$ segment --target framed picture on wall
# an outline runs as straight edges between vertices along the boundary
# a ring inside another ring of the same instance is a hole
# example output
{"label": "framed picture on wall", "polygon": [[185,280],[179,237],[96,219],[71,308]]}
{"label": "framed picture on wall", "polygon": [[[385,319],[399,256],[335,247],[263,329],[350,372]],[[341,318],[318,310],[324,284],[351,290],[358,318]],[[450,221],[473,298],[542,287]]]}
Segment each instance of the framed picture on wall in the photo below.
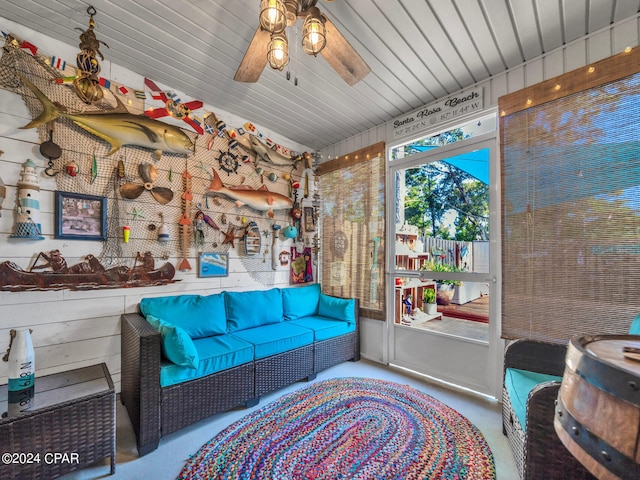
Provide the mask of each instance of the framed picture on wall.
{"label": "framed picture on wall", "polygon": [[229,253],[204,252],[199,254],[198,261],[198,277],[221,277],[228,276],[229,272],[228,266],[229,258]]}
{"label": "framed picture on wall", "polygon": [[55,191],[55,228],[54,237],[58,239],[93,240],[107,241],[107,198],[103,197],[67,192]]}

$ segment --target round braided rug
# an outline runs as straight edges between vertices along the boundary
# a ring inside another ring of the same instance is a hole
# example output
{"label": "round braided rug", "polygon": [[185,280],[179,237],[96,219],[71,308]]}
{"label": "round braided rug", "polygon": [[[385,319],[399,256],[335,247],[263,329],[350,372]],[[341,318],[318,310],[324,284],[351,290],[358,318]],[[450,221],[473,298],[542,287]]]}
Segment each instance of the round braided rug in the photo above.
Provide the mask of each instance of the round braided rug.
{"label": "round braided rug", "polygon": [[318,382],[300,390],[288,394],[237,421],[218,434],[189,459],[178,479],[275,479],[279,480],[328,479],[496,479],[493,456],[485,439],[475,426],[455,410],[435,399],[408,386],[370,378],[342,378]]}

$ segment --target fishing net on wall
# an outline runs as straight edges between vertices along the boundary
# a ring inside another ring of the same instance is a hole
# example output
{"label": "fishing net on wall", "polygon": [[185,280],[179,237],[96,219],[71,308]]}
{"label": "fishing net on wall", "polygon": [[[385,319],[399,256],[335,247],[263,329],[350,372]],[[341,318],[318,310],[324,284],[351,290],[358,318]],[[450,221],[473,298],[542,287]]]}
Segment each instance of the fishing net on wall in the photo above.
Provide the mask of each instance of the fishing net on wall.
{"label": "fishing net on wall", "polygon": [[[229,252],[233,249],[246,270],[255,281],[265,286],[273,285],[276,272],[272,270],[270,259],[272,224],[288,225],[290,221],[289,210],[276,211],[273,219],[246,207],[238,208],[228,199],[205,195],[213,177],[214,168],[226,186],[245,185],[256,189],[265,184],[269,190],[288,195],[289,182],[282,179],[284,174],[290,173],[292,181],[301,179],[299,173],[291,168],[265,164],[263,174],[257,173],[253,157],[239,147],[230,149],[227,137],[214,129],[201,136],[190,130],[183,130],[196,145],[195,154],[188,156],[164,152],[158,160],[152,150],[125,145],[110,156],[110,144],[83,130],[67,118],[60,117],[49,124],[38,127],[39,142],[52,140],[62,148],[62,156],[54,160],[51,171],[58,172],[55,176],[56,190],[106,197],[108,202],[107,239],[98,257],[105,266],[122,265],[135,266],[137,253],[150,252],[156,260],[181,259],[185,254],[189,259],[193,272],[197,271],[197,252]],[[0,87],[20,95],[33,119],[43,111],[41,103],[20,79],[19,75],[28,79],[52,101],[65,107],[66,111],[74,114],[110,111],[116,104],[114,87],[97,106],[85,104],[77,97],[72,84],[56,84],[54,79],[61,76],[60,71],[50,66],[42,54],[32,55],[8,36],[0,60]],[[173,193],[173,199],[163,206],[146,190],[135,200],[124,199],[119,193],[120,185],[144,183],[139,173],[139,165],[145,162],[152,164],[159,170],[152,186],[169,188]],[[193,220],[197,211],[203,211],[220,229],[206,225],[196,234],[194,227],[189,227],[188,235],[183,235],[179,221],[182,216],[183,171],[190,172],[193,197],[187,216]],[[258,255],[245,255],[241,237],[245,227],[253,220],[262,234],[262,249]],[[169,234],[168,242],[158,242],[158,231],[163,220]],[[224,238],[233,227],[237,233],[233,248]],[[72,162],[78,166],[76,176],[65,174],[65,166]],[[131,227],[129,243],[123,243],[123,227]],[[189,245],[185,252],[181,238],[187,238]],[[119,170],[119,160],[124,166],[124,176]],[[215,114],[204,121],[215,122]]]}

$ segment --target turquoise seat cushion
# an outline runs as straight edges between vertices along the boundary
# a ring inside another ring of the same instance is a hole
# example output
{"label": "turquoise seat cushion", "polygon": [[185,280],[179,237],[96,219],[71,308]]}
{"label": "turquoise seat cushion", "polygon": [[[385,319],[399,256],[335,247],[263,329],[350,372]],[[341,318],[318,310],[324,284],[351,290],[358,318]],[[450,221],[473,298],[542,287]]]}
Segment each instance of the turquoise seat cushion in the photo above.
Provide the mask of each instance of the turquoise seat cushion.
{"label": "turquoise seat cushion", "polygon": [[308,345],[313,343],[314,335],[313,330],[296,325],[293,325],[289,322],[280,322],[235,332],[231,334],[255,346],[255,359],[264,358],[297,348]]}
{"label": "turquoise seat cushion", "polygon": [[640,335],[640,314],[638,314],[634,319],[629,330],[629,334],[634,335]]}
{"label": "turquoise seat cushion", "polygon": [[349,323],[345,321],[333,319],[327,317],[315,316],[311,316],[293,320],[288,320],[284,323],[288,323],[311,329],[314,333],[314,341],[320,341],[325,340],[355,331],[355,323]]}
{"label": "turquoise seat cushion", "polygon": [[229,332],[234,332],[259,326],[282,322],[283,320],[283,310],[282,295],[280,289],[276,288],[268,290],[262,290],[239,292],[224,292],[227,318],[227,323]]}
{"label": "turquoise seat cushion", "polygon": [[551,381],[561,381],[563,377],[510,368],[506,368],[504,385],[509,397],[512,408],[523,430],[526,430],[526,404],[529,393],[540,383]]}
{"label": "turquoise seat cushion", "polygon": [[344,321],[355,324],[355,299],[343,299],[323,294],[320,294],[318,310],[318,315],[321,316]]}
{"label": "turquoise seat cushion", "polygon": [[146,319],[154,328],[160,332],[162,339],[162,350],[165,357],[177,366],[186,367],[190,369],[197,369],[199,358],[197,351],[191,338],[184,330],[177,326],[168,323],[149,314]]}
{"label": "turquoise seat cushion", "polygon": [[185,295],[144,298],[140,301],[140,311],[146,317],[150,315],[182,328],[191,338],[196,339],[226,333],[226,328],[225,298],[223,294],[215,294],[210,296],[192,295]]}
{"label": "turquoise seat cushion", "polygon": [[162,387],[173,385],[186,381],[191,380],[241,365],[252,361],[254,356],[254,346],[230,334],[226,334],[193,340],[193,344],[199,356],[199,362],[196,369],[182,367],[170,362],[162,361],[160,372],[160,383]]}
{"label": "turquoise seat cushion", "polygon": [[305,317],[317,315],[319,299],[321,292],[320,284],[312,284],[314,285],[292,288],[286,288],[281,290],[283,301],[283,308],[284,318],[288,320],[294,320]]}

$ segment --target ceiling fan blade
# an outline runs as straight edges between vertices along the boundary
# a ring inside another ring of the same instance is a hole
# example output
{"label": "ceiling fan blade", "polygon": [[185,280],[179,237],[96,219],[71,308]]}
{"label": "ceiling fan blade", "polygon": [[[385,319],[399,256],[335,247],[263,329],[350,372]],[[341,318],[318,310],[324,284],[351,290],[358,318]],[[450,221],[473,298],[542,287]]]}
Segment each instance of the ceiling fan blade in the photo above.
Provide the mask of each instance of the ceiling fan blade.
{"label": "ceiling fan blade", "polygon": [[132,200],[138,198],[142,193],[145,189],[144,185],[128,183],[120,186],[119,189],[120,193],[124,198]]}
{"label": "ceiling fan blade", "polygon": [[150,191],[152,195],[160,204],[164,205],[170,202],[173,198],[174,193],[171,189],[164,187],[153,187]]}
{"label": "ceiling fan blade", "polygon": [[270,40],[270,34],[259,26],[234,76],[234,80],[241,82],[252,83],[257,82],[267,63],[267,51]]}
{"label": "ceiling fan blade", "polygon": [[353,85],[361,80],[370,72],[370,68],[353,47],[344,37],[330,20],[325,15],[326,41],[326,45],[320,53],[332,67],[349,85]]}

